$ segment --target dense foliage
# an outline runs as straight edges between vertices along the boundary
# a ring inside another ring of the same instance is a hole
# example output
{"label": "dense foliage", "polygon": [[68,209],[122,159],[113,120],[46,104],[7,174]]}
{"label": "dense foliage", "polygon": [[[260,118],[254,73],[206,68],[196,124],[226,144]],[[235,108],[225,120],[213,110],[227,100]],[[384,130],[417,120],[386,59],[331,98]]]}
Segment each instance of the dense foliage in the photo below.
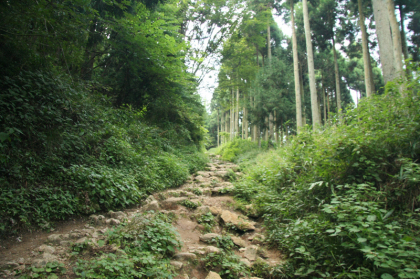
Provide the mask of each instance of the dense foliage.
{"label": "dense foliage", "polygon": [[197,83],[184,64],[189,47],[179,32],[180,19],[179,10],[174,1],[116,1],[110,0],[66,1],[42,1],[1,1],[0,6],[0,112],[0,234],[24,228],[34,224],[49,228],[54,220],[65,219],[69,216],[125,207],[138,203],[146,196],[155,191],[180,185],[190,173],[203,167],[207,158],[201,153],[205,132],[202,126],[204,109],[196,92]]}
{"label": "dense foliage", "polygon": [[[420,136],[419,100],[418,75],[417,79],[408,84],[403,95],[398,94],[399,83],[388,83],[385,95],[362,101],[357,108],[349,109],[342,123],[338,122],[319,131],[313,132],[308,129],[298,135],[282,148],[261,153],[252,163],[245,163],[241,166],[249,175],[236,185],[236,197],[246,203],[254,203],[265,218],[268,238],[288,256],[288,263],[282,269],[289,277],[322,278],[418,278],[420,274],[418,268],[420,261],[419,171],[420,148],[418,144]],[[230,143],[220,150],[222,155],[234,152],[235,144]],[[238,160],[247,155],[238,153],[231,159]]]}

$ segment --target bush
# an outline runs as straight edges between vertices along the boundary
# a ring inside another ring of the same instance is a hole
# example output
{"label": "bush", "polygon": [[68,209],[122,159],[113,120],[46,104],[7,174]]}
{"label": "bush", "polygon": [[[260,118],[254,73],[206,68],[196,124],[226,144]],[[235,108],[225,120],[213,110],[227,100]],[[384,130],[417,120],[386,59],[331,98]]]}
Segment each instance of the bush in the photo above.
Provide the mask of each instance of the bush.
{"label": "bush", "polygon": [[[136,110],[128,106],[113,108],[105,95],[87,91],[98,84],[72,83],[67,76],[58,76],[45,72],[23,72],[14,78],[4,77],[0,80],[0,112],[0,234],[17,230],[34,225],[49,227],[51,221],[67,218],[72,215],[87,214],[99,211],[122,208],[138,203],[145,197],[153,192],[180,185],[187,179],[189,172],[204,168],[207,159],[194,143],[178,136],[171,130],[162,131],[146,122],[143,110]],[[187,129],[183,134],[187,138]]]}
{"label": "bush", "polygon": [[[349,108],[342,121],[314,132],[309,127],[305,128],[284,147],[258,154],[255,165],[250,167],[245,163],[240,166],[249,175],[236,184],[236,196],[244,201],[251,202],[264,214],[269,239],[289,257],[288,263],[282,271],[289,277],[322,278],[418,278],[420,261],[420,217],[419,213],[420,193],[419,187],[420,167],[418,161],[420,157],[420,116],[418,112],[420,101],[416,92],[407,90],[402,96],[398,92],[399,85],[390,84],[385,95],[373,97],[360,103],[357,108]],[[407,89],[415,88],[419,80],[406,84]]]}

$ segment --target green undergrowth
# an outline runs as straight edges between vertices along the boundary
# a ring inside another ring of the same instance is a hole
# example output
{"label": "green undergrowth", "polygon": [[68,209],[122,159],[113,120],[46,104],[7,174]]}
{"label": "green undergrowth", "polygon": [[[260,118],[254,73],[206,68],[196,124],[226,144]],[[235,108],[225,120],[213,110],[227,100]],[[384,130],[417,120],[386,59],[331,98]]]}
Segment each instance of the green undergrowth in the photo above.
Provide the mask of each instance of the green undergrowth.
{"label": "green undergrowth", "polygon": [[[299,135],[291,138],[290,142],[283,147],[258,154],[253,165],[244,163],[240,166],[247,175],[235,185],[236,198],[244,204],[251,202],[264,217],[268,239],[288,257],[287,264],[282,268],[283,276],[290,278],[420,278],[420,163],[420,122],[418,89],[419,79],[406,84],[407,89],[402,96],[398,93],[399,83],[389,83],[385,94],[361,101],[357,108],[351,109],[344,115],[342,123],[337,122],[314,132],[309,127],[302,130]],[[235,154],[235,159],[246,155]]]}
{"label": "green undergrowth", "polygon": [[118,247],[118,252],[110,253],[105,252],[101,253],[99,252],[95,258],[88,260],[79,260],[74,270],[78,278],[122,278],[126,279],[137,278],[165,278],[169,279],[173,278],[177,275],[173,267],[170,263],[170,259],[175,252],[175,249],[180,249],[182,244],[179,239],[179,235],[171,224],[172,220],[171,216],[163,214],[152,214],[148,213],[138,215],[133,218],[130,223],[123,224],[108,232],[108,236],[107,241],[101,249],[106,252],[106,247]]}
{"label": "green undergrowth", "polygon": [[24,72],[13,78],[2,77],[0,81],[0,112],[0,235],[30,228],[34,225],[49,229],[52,221],[65,219],[71,216],[127,207],[137,203],[151,193],[180,185],[186,180],[189,174],[205,167],[208,158],[200,149],[199,143],[192,140],[188,128],[169,123],[162,123],[159,127],[148,122],[146,117],[147,109],[136,110],[129,106],[114,108],[107,97],[98,91],[106,89],[97,84],[72,82],[69,77],[55,75],[44,72]]}
{"label": "green undergrowth", "polygon": [[231,161],[237,163],[243,163],[252,162],[257,155],[263,151],[267,150],[268,146],[268,141],[262,141],[260,149],[257,143],[249,140],[245,140],[236,138],[234,140],[226,143],[217,148],[209,150],[210,153],[221,155],[222,159],[227,161]]}

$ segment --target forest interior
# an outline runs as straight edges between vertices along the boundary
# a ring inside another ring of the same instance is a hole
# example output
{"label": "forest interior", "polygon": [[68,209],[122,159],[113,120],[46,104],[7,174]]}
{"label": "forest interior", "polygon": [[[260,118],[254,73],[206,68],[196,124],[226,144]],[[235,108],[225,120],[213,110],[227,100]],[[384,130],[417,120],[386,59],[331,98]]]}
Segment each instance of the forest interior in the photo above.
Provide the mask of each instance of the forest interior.
{"label": "forest interior", "polygon": [[[0,1],[0,278],[171,278],[175,279],[304,278],[420,278],[420,0],[7,0]],[[200,93],[208,76],[216,76],[209,104]]]}

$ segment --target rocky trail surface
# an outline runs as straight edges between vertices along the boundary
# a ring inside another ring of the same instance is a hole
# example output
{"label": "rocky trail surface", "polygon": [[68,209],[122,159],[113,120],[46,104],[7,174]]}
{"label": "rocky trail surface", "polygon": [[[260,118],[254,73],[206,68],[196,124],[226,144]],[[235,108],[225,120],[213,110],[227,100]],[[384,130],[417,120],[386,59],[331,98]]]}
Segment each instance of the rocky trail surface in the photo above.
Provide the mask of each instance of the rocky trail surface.
{"label": "rocky trail surface", "polygon": [[[215,279],[225,277],[227,268],[223,260],[230,252],[237,260],[238,267],[243,266],[249,269],[256,263],[274,266],[282,263],[281,254],[276,250],[269,249],[265,244],[265,240],[261,223],[254,219],[252,205],[248,206],[246,215],[236,209],[235,202],[231,194],[233,187],[231,181],[234,176],[242,176],[237,165],[221,161],[217,158],[213,157],[206,170],[197,172],[180,188],[167,190],[150,196],[140,207],[117,212],[109,212],[103,215],[92,215],[88,218],[62,224],[56,227],[55,231],[49,233],[41,232],[23,235],[14,242],[9,241],[0,248],[0,277],[7,278],[18,278],[21,273],[28,274],[28,268],[41,268],[46,266],[52,269],[59,267],[50,263],[61,263],[60,268],[66,268],[67,272],[51,278],[80,278],[72,271],[77,259],[82,258],[87,259],[101,252],[114,253],[117,257],[126,253],[116,244],[106,245],[108,236],[107,231],[122,224],[129,224],[142,213],[151,211],[172,216],[172,225],[179,234],[182,248],[178,249],[172,254],[170,264],[179,275],[175,279]],[[236,276],[228,278],[259,278],[250,276],[250,272],[240,273]],[[78,246],[82,251],[88,244],[90,248],[90,253],[74,253]]]}

